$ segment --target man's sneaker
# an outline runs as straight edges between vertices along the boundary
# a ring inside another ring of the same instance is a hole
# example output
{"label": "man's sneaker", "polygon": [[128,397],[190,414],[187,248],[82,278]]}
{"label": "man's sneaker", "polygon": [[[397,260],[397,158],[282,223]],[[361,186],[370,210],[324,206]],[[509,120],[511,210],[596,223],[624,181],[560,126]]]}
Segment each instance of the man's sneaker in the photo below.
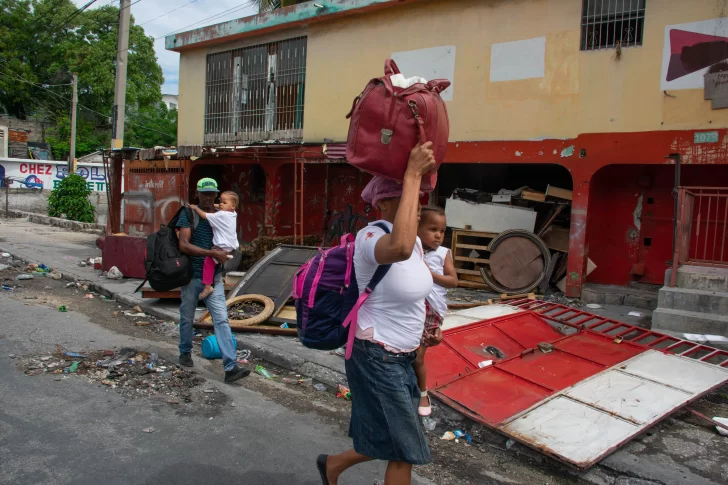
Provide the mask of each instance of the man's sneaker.
{"label": "man's sneaker", "polygon": [[236,367],[229,371],[225,371],[224,383],[231,383],[238,380],[246,377],[250,374],[250,370],[248,369],[236,366]]}
{"label": "man's sneaker", "polygon": [[180,353],[179,358],[179,363],[181,366],[188,367],[193,367],[194,365],[192,358],[191,353]]}

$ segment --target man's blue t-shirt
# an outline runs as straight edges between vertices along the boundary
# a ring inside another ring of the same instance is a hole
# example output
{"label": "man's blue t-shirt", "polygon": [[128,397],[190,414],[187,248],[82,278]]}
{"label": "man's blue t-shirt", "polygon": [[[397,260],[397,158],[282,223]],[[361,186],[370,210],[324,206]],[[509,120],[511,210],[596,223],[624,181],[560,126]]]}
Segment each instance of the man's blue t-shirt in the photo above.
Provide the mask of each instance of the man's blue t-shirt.
{"label": "man's blue t-shirt", "polygon": [[[194,228],[190,243],[205,250],[210,250],[213,245],[213,232],[207,220],[200,218],[196,227]],[[193,278],[198,279],[202,279],[202,270],[205,258],[206,257],[190,256],[193,272]],[[186,210],[181,212],[177,224],[176,228],[192,228],[192,224],[189,219]],[[219,264],[216,268],[216,275],[219,271]]]}

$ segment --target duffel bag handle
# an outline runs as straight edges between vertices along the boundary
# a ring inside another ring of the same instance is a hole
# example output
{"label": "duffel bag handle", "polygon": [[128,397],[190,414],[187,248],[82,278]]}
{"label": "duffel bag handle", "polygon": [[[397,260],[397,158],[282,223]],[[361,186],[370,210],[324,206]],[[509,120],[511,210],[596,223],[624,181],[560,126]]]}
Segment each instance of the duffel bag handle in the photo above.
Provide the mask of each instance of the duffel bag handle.
{"label": "duffel bag handle", "polygon": [[397,65],[394,60],[390,59],[386,59],[385,62],[384,71],[385,75],[390,75],[399,74],[401,73]]}
{"label": "duffel bag handle", "polygon": [[440,93],[450,87],[451,83],[449,80],[443,79],[436,79],[428,82],[427,84],[428,90],[439,94]]}

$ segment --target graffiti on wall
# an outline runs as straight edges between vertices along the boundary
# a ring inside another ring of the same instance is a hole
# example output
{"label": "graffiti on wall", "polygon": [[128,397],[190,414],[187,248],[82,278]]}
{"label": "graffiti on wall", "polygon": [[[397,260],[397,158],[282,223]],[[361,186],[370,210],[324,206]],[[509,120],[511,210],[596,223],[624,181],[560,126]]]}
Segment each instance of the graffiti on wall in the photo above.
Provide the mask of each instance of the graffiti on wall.
{"label": "graffiti on wall", "polygon": [[351,204],[347,204],[342,211],[334,210],[326,226],[328,228],[324,239],[325,245],[332,245],[338,242],[341,237],[348,233],[354,234],[360,229],[369,224],[370,220],[371,206],[367,203],[364,208],[364,213],[360,213],[356,212]]}

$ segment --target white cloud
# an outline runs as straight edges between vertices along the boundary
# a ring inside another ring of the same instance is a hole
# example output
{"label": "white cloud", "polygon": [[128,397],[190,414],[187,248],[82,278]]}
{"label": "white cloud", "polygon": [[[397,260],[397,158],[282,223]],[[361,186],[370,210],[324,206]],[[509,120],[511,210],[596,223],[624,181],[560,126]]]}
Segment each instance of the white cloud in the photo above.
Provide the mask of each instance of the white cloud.
{"label": "white cloud", "polygon": [[[155,37],[159,37],[222,12],[232,9],[236,10],[194,26],[183,29],[189,30],[255,14],[255,9],[251,7],[236,9],[246,4],[238,0],[196,0],[192,3],[173,12],[169,12],[190,2],[190,0],[141,0],[130,8],[137,25],[143,24],[146,34]],[[156,39],[154,44],[156,55],[164,73],[165,83],[162,87],[162,92],[166,94],[177,94],[178,90],[179,62],[179,54],[165,50],[164,38]],[[117,0],[98,0],[91,9],[110,4],[118,4]],[[89,0],[73,0],[76,5],[82,6]]]}

